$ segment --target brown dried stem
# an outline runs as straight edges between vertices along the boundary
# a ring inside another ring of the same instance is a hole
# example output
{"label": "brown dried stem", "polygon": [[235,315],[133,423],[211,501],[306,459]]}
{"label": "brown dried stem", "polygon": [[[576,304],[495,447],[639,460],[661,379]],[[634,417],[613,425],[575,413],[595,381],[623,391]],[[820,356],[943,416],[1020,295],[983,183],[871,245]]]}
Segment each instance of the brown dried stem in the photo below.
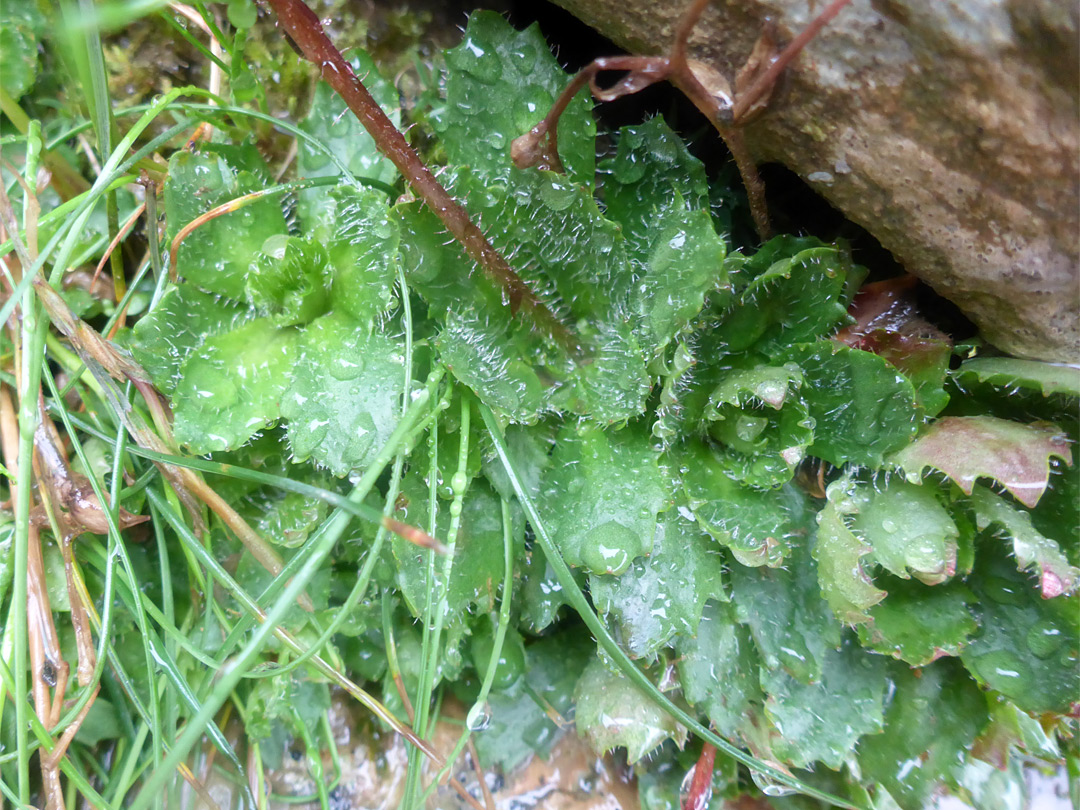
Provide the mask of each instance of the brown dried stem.
{"label": "brown dried stem", "polygon": [[574,354],[582,351],[575,336],[521,279],[471,219],[465,210],[440,183],[373,98],[341,53],[326,35],[317,16],[300,0],[266,0],[277,15],[281,26],[305,58],[319,66],[322,77],[339,94],[372,137],[377,147],[398,169],[415,193],[436,215],[451,234],[491,280],[501,288],[512,313],[524,310],[541,330]]}
{"label": "brown dried stem", "polygon": [[[745,185],[752,215],[760,238],[765,239],[771,234],[763,184],[742,132],[742,126],[765,100],[788,65],[817,34],[851,0],[834,0],[778,55],[753,76],[749,87],[735,99],[728,81],[708,65],[688,60],[686,54],[687,38],[710,0],[692,0],[677,27],[672,45],[667,56],[640,56],[602,57],[589,64],[575,76],[559,96],[546,116],[531,130],[513,141],[511,151],[512,159],[519,168],[536,166],[561,171],[557,145],[557,122],[572,98],[587,84],[597,101],[609,101],[635,93],[656,82],[666,80],[682,91],[710,121],[728,146]],[[629,72],[613,86],[601,89],[595,80],[599,73],[613,70]],[[751,58],[758,58],[757,47]]]}

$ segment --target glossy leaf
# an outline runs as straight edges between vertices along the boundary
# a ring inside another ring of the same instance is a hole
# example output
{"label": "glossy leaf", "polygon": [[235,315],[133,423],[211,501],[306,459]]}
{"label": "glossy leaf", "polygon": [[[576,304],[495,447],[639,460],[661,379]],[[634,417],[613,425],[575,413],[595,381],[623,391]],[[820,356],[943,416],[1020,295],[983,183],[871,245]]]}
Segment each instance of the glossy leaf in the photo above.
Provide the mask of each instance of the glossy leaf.
{"label": "glossy leaf", "polygon": [[[203,224],[183,241],[178,252],[177,269],[180,276],[207,291],[239,300],[244,300],[248,268],[269,237],[287,232],[278,197],[270,197],[258,200],[238,210],[217,217]],[[179,150],[169,160],[169,181],[165,184],[164,195],[169,241],[186,225],[203,213],[264,186],[261,178],[246,170],[237,170],[224,158],[212,152],[206,154]]]}
{"label": "glossy leaf", "polygon": [[896,667],[891,675],[895,689],[885,719],[885,733],[866,737],[859,746],[858,763],[868,776],[884,785],[903,810],[923,810],[940,782],[956,784],[956,778],[966,759],[967,750],[987,722],[985,701],[977,686],[967,678],[957,661],[941,661],[916,672]]}
{"label": "glossy leaf", "polygon": [[881,732],[884,719],[884,701],[888,682],[883,658],[864,652],[855,641],[848,636],[838,649],[826,651],[820,681],[809,684],[800,682],[782,669],[763,671],[761,680],[762,688],[769,694],[764,709],[780,735],[773,743],[773,752],[797,767],[806,767],[818,761],[835,770],[853,753],[860,738]]}
{"label": "glossy leaf", "polygon": [[761,705],[765,699],[759,684],[759,658],[747,627],[737,622],[733,606],[711,602],[705,608],[696,636],[681,637],[677,643],[679,677],[685,699],[699,711],[704,712],[720,734],[729,738],[734,737],[743,726],[752,707]]}
{"label": "glossy leaf", "polygon": [[[503,531],[499,499],[485,482],[472,482],[464,500],[447,594],[447,623],[457,622],[474,609],[481,613],[489,611],[494,607],[496,591],[503,574]],[[397,580],[403,596],[414,616],[421,617],[427,598],[428,552],[394,534],[392,542],[393,554],[398,566]],[[402,484],[399,509],[395,514],[399,520],[423,527],[429,524],[428,501],[428,486],[417,476],[406,476]],[[438,515],[436,537],[445,542],[450,524],[449,510],[443,508]],[[435,569],[436,594],[443,588],[442,560],[437,558]]]}
{"label": "glossy leaf", "polygon": [[955,374],[961,381],[974,378],[980,382],[1008,388],[1017,387],[1041,392],[1045,396],[1061,394],[1080,398],[1080,370],[1075,366],[1004,357],[977,357],[965,361]]}
{"label": "glossy leaf", "polygon": [[[569,79],[555,60],[536,24],[523,31],[514,30],[501,15],[482,10],[471,15],[461,44],[446,52],[447,75],[445,104],[432,111],[432,123],[452,162],[480,169],[504,169],[510,166],[510,146],[513,139],[526,133],[545,116]],[[596,129],[591,113],[591,98],[586,88],[575,97],[558,121],[559,157],[575,182],[592,187],[595,161],[594,141]]]}
{"label": "glossy leaf", "polygon": [[990,527],[1000,528],[1012,545],[1012,551],[1021,570],[1034,567],[1039,577],[1039,588],[1042,596],[1047,599],[1075,592],[1080,581],[1080,568],[1071,565],[1056,542],[1038,532],[1032,524],[1030,514],[1009,504],[1006,500],[982,486],[976,486],[973,490],[971,500],[975,510],[977,527],[982,531]]}
{"label": "glossy leaf", "polygon": [[597,427],[585,426],[578,430],[569,424],[559,433],[551,467],[543,477],[538,505],[539,511],[567,563],[585,568],[593,574],[623,574],[634,559],[652,551],[658,513],[669,506],[658,466],[658,457],[644,436],[631,430],[608,433]]}
{"label": "glossy leaf", "polygon": [[[393,184],[398,174],[391,161],[379,152],[371,136],[337,93],[324,81],[318,81],[308,113],[298,126],[319,141],[356,176]],[[378,104],[396,126],[400,126],[400,102],[397,90],[391,82],[381,76],[378,68],[367,53],[357,47],[348,51],[349,64]],[[317,149],[306,139],[297,139],[297,171],[301,177],[320,177],[340,174],[340,169],[323,150]],[[301,192],[298,206],[301,217],[309,227],[318,219],[329,220],[333,211],[332,203],[323,189],[309,189]]]}
{"label": "glossy leaf", "polygon": [[848,505],[836,491],[847,483],[839,480],[829,486],[830,500],[817,516],[818,530],[813,552],[818,564],[818,574],[822,594],[839,619],[851,625],[869,621],[865,611],[885,598],[886,593],[875,587],[865,568],[873,549],[853,533],[846,524],[845,515],[850,513]]}
{"label": "glossy leaf", "polygon": [[181,378],[173,393],[174,429],[176,439],[195,454],[232,449],[242,445],[258,431],[276,422],[281,416],[281,402],[296,356],[297,334],[295,330],[279,328],[266,318],[258,318],[224,334],[209,337],[181,366]]}
{"label": "glossy leaf", "polygon": [[287,420],[290,447],[298,460],[312,459],[341,477],[370,463],[389,438],[400,416],[404,379],[404,358],[399,340],[377,331],[370,332],[346,314],[332,313],[312,322],[297,342],[295,366],[291,369],[291,381],[282,392],[282,414]]}
{"label": "glossy leaf", "polygon": [[978,550],[975,570],[967,582],[978,599],[975,614],[981,628],[961,654],[965,666],[979,682],[997,691],[1026,711],[1034,713],[1064,713],[1069,711],[1080,689],[1080,651],[1080,607],[1075,596],[1046,600],[1039,596],[1027,574],[1017,571],[1011,560],[993,553],[993,546],[984,542]]}
{"label": "glossy leaf", "polygon": [[971,591],[961,583],[955,582],[930,587],[914,581],[887,580],[888,596],[868,611],[871,622],[858,625],[857,631],[863,645],[878,652],[894,656],[913,666],[924,666],[944,656],[958,656],[978,627],[969,608],[976,601]]}
{"label": "glossy leaf", "polygon": [[703,165],[689,154],[680,138],[658,116],[643,124],[620,130],[616,155],[600,165],[606,216],[621,225],[636,273],[629,308],[640,317],[641,343],[647,355],[656,355],[701,310],[707,292],[728,289],[724,260],[727,247],[714,231],[708,203],[708,190]]}
{"label": "glossy leaf", "polygon": [[622,575],[595,575],[590,578],[590,591],[597,610],[612,619],[628,651],[635,656],[653,659],[676,635],[691,636],[696,634],[705,603],[709,598],[725,598],[722,579],[723,559],[714,541],[704,534],[691,515],[682,515],[685,510],[672,509],[664,514],[658,522],[651,555],[635,560]]}
{"label": "glossy leaf", "polygon": [[808,453],[838,466],[847,463],[876,467],[881,467],[885,455],[906,445],[915,433],[918,413],[914,388],[911,383],[883,358],[830,341],[794,346],[787,356],[801,366],[805,379],[801,393],[815,422],[815,440]]}
{"label": "glossy leaf", "polygon": [[783,366],[758,365],[751,368],[735,368],[726,373],[711,395],[704,415],[710,436],[721,445],[717,457],[729,476],[747,485],[763,488],[779,486],[790,480],[814,437],[814,422],[797,392],[802,383],[802,374],[794,363]]}
{"label": "glossy leaf", "polygon": [[893,458],[894,463],[904,471],[910,480],[919,481],[925,468],[932,467],[942,472],[958,484],[965,493],[971,494],[974,483],[980,477],[994,478],[1025,506],[1035,507],[1046,488],[1050,472],[1051,459],[1058,458],[1071,465],[1072,455],[1067,436],[1054,425],[1046,424],[1027,425],[987,416],[948,417],[937,420],[914,442]]}
{"label": "glossy leaf", "polygon": [[329,267],[325,248],[317,242],[302,238],[282,236],[265,241],[261,252],[253,261],[247,280],[247,297],[254,306],[280,326],[287,326],[305,324],[326,312],[329,306]]}
{"label": "glossy leaf", "polygon": [[165,394],[171,395],[180,381],[182,365],[208,338],[228,333],[256,317],[256,309],[201,291],[192,284],[180,284],[167,290],[154,310],[139,320],[132,331],[129,347],[135,359],[147,372],[156,387]]}
{"label": "glossy leaf", "polygon": [[841,626],[819,592],[815,562],[804,544],[793,549],[784,568],[752,568],[736,565],[730,571],[732,586],[732,603],[740,621],[748,626],[766,667],[770,669],[782,668],[799,682],[810,683],[820,680],[827,652],[840,644]]}
{"label": "glossy leaf", "polygon": [[751,350],[769,355],[779,355],[788,345],[826,337],[847,319],[849,276],[861,275],[862,271],[854,267],[846,253],[816,240],[776,237],[751,258],[738,257],[729,264],[730,272],[739,274],[737,285],[741,287],[737,300],[725,312],[717,334],[719,342],[728,354]]}
{"label": "glossy leaf", "polygon": [[687,730],[658,707],[649,696],[644,693],[625,676],[611,671],[599,658],[595,658],[587,667],[576,687],[575,696],[577,703],[576,722],[579,735],[586,738],[593,749],[600,755],[617,747],[626,748],[628,763],[636,763],[666,740],[671,739],[681,746],[686,740]]}
{"label": "glossy leaf", "polygon": [[780,565],[794,536],[799,535],[805,502],[801,493],[790,487],[769,491],[753,489],[739,483],[728,475],[725,462],[713,448],[702,442],[691,441],[671,452],[672,462],[681,472],[682,484],[689,506],[702,528],[719,542],[729,547],[737,560],[745,565]]}
{"label": "glossy leaf", "polygon": [[935,493],[935,487],[914,485],[899,479],[891,479],[882,484],[833,483],[828,490],[830,498],[844,514],[850,515],[848,526],[855,535],[870,547],[872,560],[894,575],[905,579],[912,575],[931,586],[944,581],[956,573],[959,530]]}
{"label": "glossy leaf", "polygon": [[13,100],[17,101],[33,87],[39,70],[38,55],[41,35],[45,27],[45,20],[35,3],[27,2],[6,2],[0,14],[0,73],[4,78],[4,89]]}

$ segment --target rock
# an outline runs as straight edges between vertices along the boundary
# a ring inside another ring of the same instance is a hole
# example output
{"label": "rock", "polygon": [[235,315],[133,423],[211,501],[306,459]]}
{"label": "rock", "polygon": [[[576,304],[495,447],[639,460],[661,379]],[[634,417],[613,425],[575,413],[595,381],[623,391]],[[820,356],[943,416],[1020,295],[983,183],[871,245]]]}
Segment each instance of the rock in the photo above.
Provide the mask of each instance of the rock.
{"label": "rock", "polygon": [[[1080,362],[1080,280],[1078,274],[1080,215],[1080,83],[1078,75],[1080,12],[1076,3],[1037,0],[854,0],[800,55],[766,113],[747,127],[748,142],[761,162],[778,161],[793,169],[850,219],[868,229],[909,270],[962,308],[990,341],[1009,353],[1044,360]],[[773,19],[786,42],[825,6],[824,0],[726,0],[712,4],[691,35],[689,53],[732,77],[749,52],[767,17]],[[631,53],[664,53],[686,3],[674,0],[555,0]]]}

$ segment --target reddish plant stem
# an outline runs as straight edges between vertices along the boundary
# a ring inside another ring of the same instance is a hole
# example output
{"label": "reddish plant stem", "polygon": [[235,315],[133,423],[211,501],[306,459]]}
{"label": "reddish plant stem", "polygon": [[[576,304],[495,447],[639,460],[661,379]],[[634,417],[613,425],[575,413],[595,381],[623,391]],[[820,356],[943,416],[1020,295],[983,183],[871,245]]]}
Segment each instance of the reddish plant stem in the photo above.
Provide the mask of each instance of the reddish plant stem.
{"label": "reddish plant stem", "polygon": [[683,810],[704,810],[708,797],[713,775],[716,750],[714,746],[707,742],[703,746],[699,759],[695,766],[689,794],[683,805]]}
{"label": "reddish plant stem", "polygon": [[576,339],[567,328],[521,279],[470,218],[465,210],[439,182],[376,102],[341,53],[326,35],[318,18],[302,0],[266,0],[277,15],[281,26],[305,58],[319,66],[321,75],[342,98],[372,137],[378,148],[398,169],[421,200],[432,210],[467,253],[502,290],[513,313],[523,308],[541,329],[566,348],[576,354],[581,350]]}
{"label": "reddish plant stem", "polygon": [[805,47],[851,0],[834,0],[799,33],[775,59],[767,70],[762,73],[747,90],[737,98],[733,111],[736,122],[775,84],[783,71]]}

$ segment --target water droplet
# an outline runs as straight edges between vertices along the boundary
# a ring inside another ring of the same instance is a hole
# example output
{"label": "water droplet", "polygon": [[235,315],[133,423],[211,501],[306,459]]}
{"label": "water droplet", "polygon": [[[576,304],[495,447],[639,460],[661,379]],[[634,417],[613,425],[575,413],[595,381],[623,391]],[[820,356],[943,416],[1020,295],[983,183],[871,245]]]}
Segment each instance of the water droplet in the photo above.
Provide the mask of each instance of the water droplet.
{"label": "water droplet", "polygon": [[466,720],[466,724],[469,730],[475,732],[486,730],[490,726],[492,718],[489,704],[486,702],[474,705],[468,713]]}
{"label": "water droplet", "polygon": [[1061,647],[1065,640],[1065,635],[1053,622],[1044,619],[1037,622],[1031,627],[1027,635],[1027,644],[1032,653],[1040,659],[1045,659],[1052,655]]}

